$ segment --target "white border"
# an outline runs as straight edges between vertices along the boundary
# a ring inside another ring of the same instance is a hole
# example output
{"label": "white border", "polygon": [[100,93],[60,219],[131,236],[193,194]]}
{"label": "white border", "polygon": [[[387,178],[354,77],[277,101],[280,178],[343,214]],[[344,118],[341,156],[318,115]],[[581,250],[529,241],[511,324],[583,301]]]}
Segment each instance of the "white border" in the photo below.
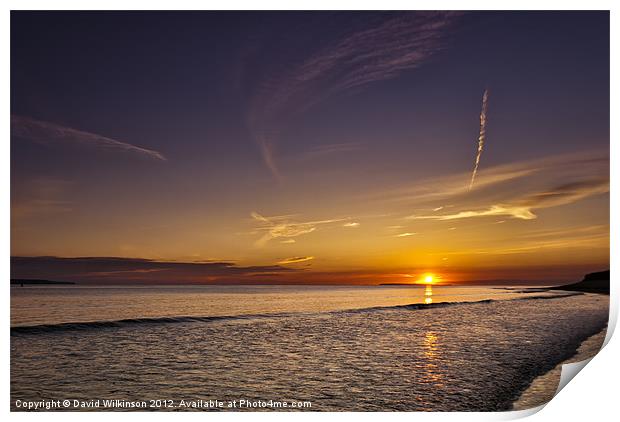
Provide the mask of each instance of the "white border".
{"label": "white border", "polygon": [[[9,401],[10,299],[9,295],[10,217],[10,153],[9,149],[10,117],[10,10],[108,10],[165,10],[173,8],[177,10],[256,10],[283,9],[306,10],[390,9],[399,10],[409,9],[486,10],[611,10],[611,75],[618,74],[618,2],[597,0],[552,2],[547,0],[495,1],[466,1],[446,0],[426,1],[384,0],[380,2],[363,0],[299,0],[294,3],[273,0],[216,2],[188,0],[138,2],[133,0],[93,0],[86,3],[73,0],[58,0],[53,2],[38,0],[9,1],[2,2],[4,11],[1,18],[0,31],[3,64],[1,68],[3,100],[0,116],[3,138],[0,170],[3,176],[0,192],[5,204],[1,210],[4,222],[1,243],[2,270],[5,285],[2,291],[4,307],[2,329],[2,355],[4,362],[2,369],[3,413],[9,413]],[[609,415],[616,414],[618,364],[616,356],[620,356],[618,339],[612,339],[604,349],[588,365],[588,369],[584,371],[541,411],[532,416],[533,420],[609,420]],[[397,420],[457,420],[470,421],[503,420],[526,416],[534,411],[503,413],[389,413],[385,414],[365,413],[345,414],[361,421],[372,420],[379,417]],[[614,186],[619,177],[617,148],[611,143],[611,262],[615,271],[618,260],[617,217],[619,212],[618,199]],[[239,420],[249,416],[257,420],[288,420],[292,415],[287,412],[250,413],[211,413],[206,417],[227,420]],[[44,413],[11,413],[9,418],[17,420],[28,420],[44,417],[53,421],[78,420],[84,417],[85,413]],[[610,333],[617,320],[619,288],[612,282]],[[617,116],[618,82],[611,76],[611,116]],[[301,413],[294,416],[302,420],[315,419],[318,413]],[[616,120],[611,118],[611,139],[617,139],[618,132]],[[147,416],[155,420],[173,417],[168,413],[154,413]],[[114,418],[127,421],[135,415],[129,413],[115,413]],[[202,413],[192,412],[183,415],[187,418],[197,420],[205,417]],[[106,413],[88,414],[94,419],[105,420],[111,416]],[[333,421],[341,416],[338,412],[319,415]]]}

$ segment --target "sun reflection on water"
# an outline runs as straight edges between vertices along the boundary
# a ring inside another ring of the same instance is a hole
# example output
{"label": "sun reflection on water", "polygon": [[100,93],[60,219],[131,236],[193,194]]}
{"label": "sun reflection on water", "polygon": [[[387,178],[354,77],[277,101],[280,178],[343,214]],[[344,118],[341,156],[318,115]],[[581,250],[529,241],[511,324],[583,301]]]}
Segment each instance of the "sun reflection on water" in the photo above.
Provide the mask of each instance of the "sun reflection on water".
{"label": "sun reflection on water", "polygon": [[433,303],[432,294],[433,294],[432,290],[432,286],[429,284],[430,285],[426,285],[424,294],[425,296],[424,303],[427,304],[431,304]]}
{"label": "sun reflection on water", "polygon": [[424,374],[422,378],[423,382],[434,384],[436,388],[443,387],[442,376],[439,366],[440,358],[440,349],[439,336],[434,332],[430,331],[425,333],[425,336],[423,340],[424,348],[424,354],[426,361]]}
{"label": "sun reflection on water", "polygon": [[438,337],[432,332],[426,332],[424,341],[425,347],[425,356],[430,359],[434,359],[437,355],[438,345]]}

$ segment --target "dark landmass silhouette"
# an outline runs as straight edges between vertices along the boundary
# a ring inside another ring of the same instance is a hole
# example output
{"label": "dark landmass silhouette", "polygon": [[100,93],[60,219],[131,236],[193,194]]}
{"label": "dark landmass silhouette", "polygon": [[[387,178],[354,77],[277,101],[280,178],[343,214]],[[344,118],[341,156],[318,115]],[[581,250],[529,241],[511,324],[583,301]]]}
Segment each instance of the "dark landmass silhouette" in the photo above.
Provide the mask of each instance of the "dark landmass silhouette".
{"label": "dark landmass silhouette", "polygon": [[11,285],[22,285],[20,286],[27,285],[72,285],[77,284],[73,282],[61,281],[56,281],[40,279],[11,279],[10,282]]}
{"label": "dark landmass silhouette", "polygon": [[565,290],[585,292],[607,294],[609,294],[610,286],[610,270],[603,271],[586,274],[582,281],[575,283],[565,285],[550,287],[551,290]]}

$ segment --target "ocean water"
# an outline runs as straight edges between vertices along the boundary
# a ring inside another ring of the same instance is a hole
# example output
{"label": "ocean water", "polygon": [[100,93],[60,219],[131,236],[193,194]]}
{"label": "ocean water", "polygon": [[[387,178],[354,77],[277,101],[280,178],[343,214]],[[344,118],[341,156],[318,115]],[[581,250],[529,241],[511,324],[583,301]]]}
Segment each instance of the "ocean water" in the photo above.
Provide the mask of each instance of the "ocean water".
{"label": "ocean water", "polygon": [[[64,286],[60,287],[14,287],[11,291],[11,409],[22,410],[16,403],[69,399],[71,405],[53,410],[89,410],[73,403],[91,402],[94,410],[101,410],[105,400],[147,404],[147,410],[211,410],[214,402],[236,403],[236,410],[281,410],[282,404],[307,403],[304,409],[318,411],[365,410],[448,411],[509,410],[533,381],[575,354],[583,341],[605,329],[608,318],[608,296],[565,292],[526,291],[494,288],[435,286],[318,287],[301,286],[95,287]],[[104,410],[136,410],[132,407],[112,407]]]}

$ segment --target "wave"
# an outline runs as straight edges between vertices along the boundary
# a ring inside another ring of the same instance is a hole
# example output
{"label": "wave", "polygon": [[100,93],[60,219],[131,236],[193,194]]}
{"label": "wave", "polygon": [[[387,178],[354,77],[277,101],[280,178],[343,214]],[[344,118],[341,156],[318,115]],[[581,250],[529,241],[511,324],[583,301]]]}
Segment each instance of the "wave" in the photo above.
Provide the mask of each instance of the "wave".
{"label": "wave", "polygon": [[373,311],[396,310],[419,310],[440,308],[449,306],[473,304],[479,304],[497,302],[505,302],[527,300],[539,300],[564,298],[584,294],[581,292],[571,292],[569,293],[561,293],[550,295],[540,296],[524,297],[509,299],[487,299],[476,301],[466,301],[444,302],[440,302],[428,304],[419,303],[411,304],[387,306],[382,306],[338,311],[334,311],[331,313],[356,313]]}
{"label": "wave", "polygon": [[[106,328],[120,328],[137,325],[166,324],[199,322],[206,323],[227,320],[247,320],[286,317],[307,314],[303,312],[296,312],[292,313],[274,313],[225,316],[183,316],[167,317],[137,318],[81,322],[72,322],[53,324],[45,324],[11,327],[11,335],[47,333],[74,330],[88,330]],[[572,292],[541,296],[524,297],[511,299],[487,299],[476,301],[441,302],[429,304],[420,303],[388,306],[382,306],[323,312],[329,314],[358,313],[393,310],[427,310],[457,305],[480,304],[504,301],[537,300],[564,298],[584,294],[580,292]]]}
{"label": "wave", "polygon": [[234,320],[253,319],[282,316],[286,316],[286,314],[256,314],[252,315],[222,316],[189,316],[167,317],[139,318],[82,322],[73,322],[53,324],[45,324],[25,326],[17,326],[11,327],[11,334],[30,333],[38,333],[71,330],[87,330],[101,328],[118,328],[136,325],[151,324],[166,324],[196,322],[210,322],[222,320]]}

